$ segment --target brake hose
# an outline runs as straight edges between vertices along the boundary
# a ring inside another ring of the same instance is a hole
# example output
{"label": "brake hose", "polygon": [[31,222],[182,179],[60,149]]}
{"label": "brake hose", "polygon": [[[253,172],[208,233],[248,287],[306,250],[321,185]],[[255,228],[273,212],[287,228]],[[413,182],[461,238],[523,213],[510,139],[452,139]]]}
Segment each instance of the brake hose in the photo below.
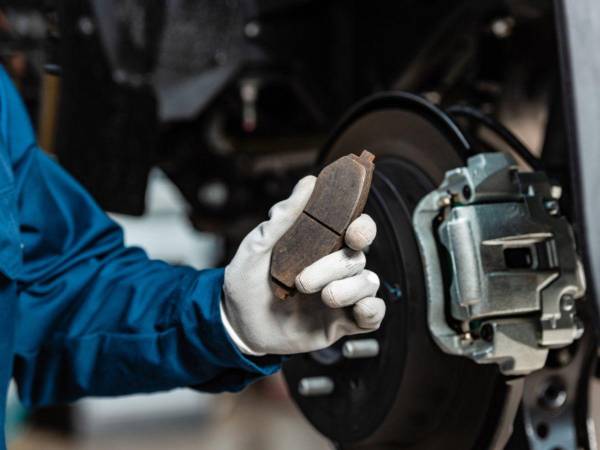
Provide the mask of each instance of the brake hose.
{"label": "brake hose", "polygon": [[469,106],[459,105],[454,105],[445,110],[450,115],[458,117],[464,117],[476,120],[477,122],[493,132],[515,151],[519,157],[520,157],[535,170],[542,170],[542,166],[540,160],[532,154],[525,144],[506,127],[502,124],[491,117],[483,113],[477,109]]}

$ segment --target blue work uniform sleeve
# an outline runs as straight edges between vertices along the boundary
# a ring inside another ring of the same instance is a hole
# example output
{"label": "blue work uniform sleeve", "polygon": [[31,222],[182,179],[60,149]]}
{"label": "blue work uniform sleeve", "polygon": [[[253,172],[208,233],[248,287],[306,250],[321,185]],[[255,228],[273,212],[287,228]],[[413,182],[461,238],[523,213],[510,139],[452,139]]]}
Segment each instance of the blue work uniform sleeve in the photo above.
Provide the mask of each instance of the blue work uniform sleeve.
{"label": "blue work uniform sleeve", "polygon": [[0,138],[8,150],[13,167],[14,183],[23,253],[23,265],[17,277],[19,295],[13,371],[21,399],[25,405],[43,405],[71,401],[84,396],[108,396],[164,390],[184,386],[192,386],[205,391],[239,390],[252,380],[277,371],[281,361],[278,357],[253,358],[242,355],[230,339],[221,322],[219,305],[224,273],[222,269],[199,271],[149,259],[141,249],[124,247],[122,231],[96,204],[87,192],[57,164],[39,150],[25,109],[6,73],[0,69]]}

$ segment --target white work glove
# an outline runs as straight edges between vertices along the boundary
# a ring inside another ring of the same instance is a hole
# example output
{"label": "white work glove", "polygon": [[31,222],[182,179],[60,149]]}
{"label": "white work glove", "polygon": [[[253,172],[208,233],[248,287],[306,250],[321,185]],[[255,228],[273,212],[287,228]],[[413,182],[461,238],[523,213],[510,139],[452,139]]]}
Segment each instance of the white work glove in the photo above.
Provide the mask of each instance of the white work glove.
{"label": "white work glove", "polygon": [[289,198],[274,205],[269,212],[269,220],[262,223],[246,236],[233,259],[225,270],[224,294],[221,305],[222,320],[229,335],[243,353],[258,356],[266,354],[293,354],[319,350],[329,346],[344,336],[368,332],[378,329],[385,314],[385,304],[383,300],[375,297],[379,287],[379,280],[376,274],[365,269],[365,256],[362,250],[371,244],[376,234],[376,225],[368,215],[362,215],[350,224],[345,235],[345,242],[348,247],[326,256],[304,269],[297,277],[295,282],[298,293],[284,300],[277,299],[271,291],[270,278],[271,249],[300,216],[314,189],[316,177],[308,176],[299,181]]}

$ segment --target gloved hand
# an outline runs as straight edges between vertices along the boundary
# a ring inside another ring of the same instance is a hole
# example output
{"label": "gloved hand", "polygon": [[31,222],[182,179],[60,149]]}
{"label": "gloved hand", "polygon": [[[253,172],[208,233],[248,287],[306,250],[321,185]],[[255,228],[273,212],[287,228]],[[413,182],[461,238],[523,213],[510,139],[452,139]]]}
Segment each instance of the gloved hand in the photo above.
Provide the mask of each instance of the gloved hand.
{"label": "gloved hand", "polygon": [[308,176],[299,181],[289,198],[273,206],[269,213],[270,219],[262,223],[245,237],[232,261],[225,269],[224,293],[221,305],[222,320],[229,335],[243,353],[257,356],[267,354],[290,354],[314,351],[328,347],[343,336],[368,332],[378,329],[385,314],[385,304],[383,300],[375,297],[379,287],[379,280],[376,274],[365,269],[365,257],[363,250],[374,240],[376,233],[376,224],[368,215],[362,215],[349,225],[345,237],[345,242],[348,247],[326,256],[304,269],[296,278],[296,286],[298,293],[285,300],[277,299],[272,293],[270,283],[270,265],[272,249],[277,242],[299,217],[311,196],[316,180],[315,176]]}

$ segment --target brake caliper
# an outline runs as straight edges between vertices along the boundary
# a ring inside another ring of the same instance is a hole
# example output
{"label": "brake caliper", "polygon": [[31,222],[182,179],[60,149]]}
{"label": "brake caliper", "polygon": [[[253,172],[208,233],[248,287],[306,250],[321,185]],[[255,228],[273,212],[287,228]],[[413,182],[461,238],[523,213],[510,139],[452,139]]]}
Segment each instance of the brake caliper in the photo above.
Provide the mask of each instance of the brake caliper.
{"label": "brake caliper", "polygon": [[583,334],[583,326],[576,314],[576,303],[585,293],[584,271],[576,250],[572,227],[559,211],[560,187],[551,185],[543,172],[519,172],[513,158],[501,153],[487,153],[471,157],[466,167],[448,171],[440,187],[423,198],[414,213],[413,222],[419,244],[426,279],[429,327],[435,341],[447,353],[466,356],[480,363],[497,363],[505,375],[525,374],[544,367],[549,349],[569,345]]}

